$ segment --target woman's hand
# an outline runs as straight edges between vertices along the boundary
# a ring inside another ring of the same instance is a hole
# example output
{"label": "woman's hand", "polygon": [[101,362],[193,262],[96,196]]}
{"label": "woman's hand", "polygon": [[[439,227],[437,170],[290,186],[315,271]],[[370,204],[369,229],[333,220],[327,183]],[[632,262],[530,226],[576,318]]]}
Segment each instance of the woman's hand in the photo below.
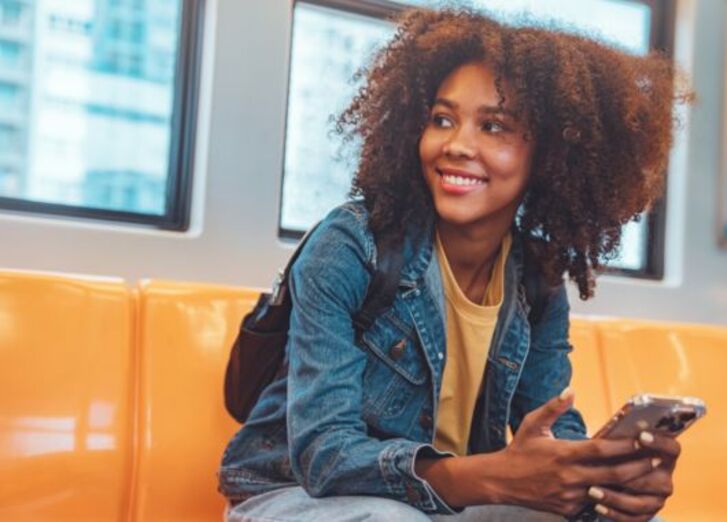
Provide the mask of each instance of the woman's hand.
{"label": "woman's hand", "polygon": [[[661,491],[663,478],[659,473],[662,463],[655,470],[653,456],[648,455],[630,439],[613,440],[597,439],[582,441],[556,440],[551,430],[553,424],[573,403],[573,394],[567,391],[526,415],[510,446],[498,452],[460,457],[416,461],[416,473],[427,481],[448,504],[461,507],[486,504],[507,504],[524,506],[535,510],[551,512],[572,517],[594,501],[588,494],[594,485],[606,484],[629,485],[645,495],[649,492]],[[605,502],[607,497],[618,504],[614,491],[601,488]],[[605,503],[609,510],[616,509],[615,505]]]}
{"label": "woman's hand", "polygon": [[[576,515],[589,501],[588,490],[595,484],[621,484],[632,483],[654,472],[652,458],[641,454],[641,449],[635,447],[632,440],[618,440],[596,439],[584,441],[572,441],[556,440],[551,430],[553,424],[573,403],[573,393],[566,389],[561,395],[528,414],[508,447],[497,454],[502,459],[500,469],[494,483],[488,487],[496,490],[496,503],[517,504],[538,510],[552,512],[567,516]],[[614,459],[620,459],[620,463],[609,463]],[[483,477],[488,484],[488,477]]]}
{"label": "woman's hand", "polygon": [[636,479],[625,482],[619,490],[606,487],[594,487],[589,490],[590,497],[598,503],[596,510],[601,514],[611,520],[618,521],[637,522],[648,521],[663,507],[666,500],[673,492],[672,476],[681,450],[680,444],[672,438],[659,434],[654,434],[647,432],[642,432],[636,444],[638,448],[643,448],[641,454],[653,459],[654,469],[649,473]]}
{"label": "woman's hand", "polygon": [[[607,440],[567,441],[555,439],[550,428],[553,424],[573,403],[573,394],[566,391],[526,416],[511,444],[499,452],[460,457],[416,461],[416,473],[427,481],[448,504],[460,507],[487,504],[507,504],[524,506],[536,510],[553,512],[566,516],[574,515],[590,502],[588,491],[594,484],[640,484],[636,480],[646,476],[653,471],[652,459],[641,454],[631,440]],[[626,460],[617,464],[611,463],[609,459]]]}

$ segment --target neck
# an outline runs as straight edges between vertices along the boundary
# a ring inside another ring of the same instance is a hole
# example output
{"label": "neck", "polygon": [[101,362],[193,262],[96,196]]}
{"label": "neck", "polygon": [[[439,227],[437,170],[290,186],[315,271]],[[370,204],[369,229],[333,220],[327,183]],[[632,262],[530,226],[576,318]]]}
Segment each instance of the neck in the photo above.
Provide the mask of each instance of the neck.
{"label": "neck", "polygon": [[[465,226],[449,223],[438,219],[437,229],[451,269],[461,289],[469,296],[478,297],[483,294],[489,280],[492,268],[498,256],[503,239],[509,231],[515,214],[506,218]],[[471,300],[478,302],[477,298]]]}
{"label": "neck", "polygon": [[497,257],[503,239],[509,231],[515,215],[508,215],[501,219],[493,220],[468,226],[463,226],[446,222],[442,220],[437,220],[437,229],[449,263],[453,270],[457,267],[462,270],[469,271],[481,269],[483,265],[492,264]]}

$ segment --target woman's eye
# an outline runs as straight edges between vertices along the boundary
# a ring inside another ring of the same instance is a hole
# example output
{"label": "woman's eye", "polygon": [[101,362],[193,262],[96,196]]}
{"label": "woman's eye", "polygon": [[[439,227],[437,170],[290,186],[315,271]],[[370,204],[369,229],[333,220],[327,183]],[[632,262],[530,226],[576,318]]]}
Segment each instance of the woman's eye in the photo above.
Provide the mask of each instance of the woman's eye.
{"label": "woman's eye", "polygon": [[453,122],[447,117],[443,115],[435,115],[432,117],[432,121],[435,126],[442,128],[449,128],[453,127]]}
{"label": "woman's eye", "polygon": [[486,132],[493,133],[499,133],[505,131],[506,129],[504,125],[498,121],[494,120],[487,120],[482,125],[482,130]]}

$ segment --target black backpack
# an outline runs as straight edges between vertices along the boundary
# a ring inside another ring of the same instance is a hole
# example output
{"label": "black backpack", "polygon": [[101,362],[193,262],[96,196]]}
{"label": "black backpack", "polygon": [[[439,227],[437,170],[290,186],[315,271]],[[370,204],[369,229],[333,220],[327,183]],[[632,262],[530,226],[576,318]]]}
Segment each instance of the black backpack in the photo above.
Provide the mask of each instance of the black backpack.
{"label": "black backpack", "polygon": [[[303,238],[284,269],[280,271],[270,293],[262,293],[255,307],[243,318],[238,335],[232,348],[226,370],[224,385],[225,406],[230,415],[240,423],[245,422],[265,387],[273,381],[286,375],[288,368],[285,352],[292,304],[289,291],[289,279],[290,271],[311,234],[319,225],[315,225]],[[393,237],[385,235],[376,239],[378,262],[361,309],[354,317],[353,322],[358,336],[367,330],[376,318],[390,307],[397,291],[400,273],[403,263],[400,241]],[[538,323],[553,289],[546,285],[526,257],[524,281],[527,299],[531,306],[529,321],[531,325]]]}
{"label": "black backpack", "polygon": [[[239,423],[244,423],[265,387],[272,382],[287,374],[288,368],[285,352],[292,304],[289,289],[290,271],[311,234],[319,225],[315,225],[302,239],[284,269],[280,271],[270,293],[262,293],[252,311],[243,318],[238,335],[232,348],[226,370],[224,386],[225,408]],[[384,235],[376,240],[378,261],[362,307],[352,320],[358,335],[367,330],[378,316],[389,308],[396,294],[403,258],[399,242],[393,237]]]}

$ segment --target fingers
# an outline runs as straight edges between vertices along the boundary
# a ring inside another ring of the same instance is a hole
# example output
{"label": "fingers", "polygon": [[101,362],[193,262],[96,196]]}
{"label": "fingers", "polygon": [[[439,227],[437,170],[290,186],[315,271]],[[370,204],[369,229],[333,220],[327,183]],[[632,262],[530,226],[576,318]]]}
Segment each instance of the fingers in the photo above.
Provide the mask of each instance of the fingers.
{"label": "fingers", "polygon": [[550,429],[556,420],[572,406],[574,398],[574,393],[570,388],[566,388],[559,396],[552,399],[526,415],[518,431],[518,435],[523,436],[535,436],[552,435]]}
{"label": "fingers", "polygon": [[661,434],[654,434],[650,432],[642,432],[637,440],[629,439],[593,439],[586,441],[580,441],[572,445],[571,455],[575,461],[595,461],[633,456],[644,455],[643,450],[647,450],[652,458],[658,458],[667,468],[677,459],[681,451],[681,446],[675,439]]}
{"label": "fingers", "polygon": [[636,447],[631,439],[618,439],[614,440],[606,439],[592,439],[585,441],[578,441],[572,445],[571,454],[575,461],[596,461],[636,455],[641,450]]}
{"label": "fingers", "polygon": [[624,484],[624,490],[629,493],[661,496],[666,498],[672,495],[673,490],[672,472],[660,466],[650,473],[628,482]]}
{"label": "fingers", "polygon": [[622,463],[609,465],[585,466],[578,466],[580,475],[584,479],[586,484],[609,484],[621,486],[625,484],[648,474],[660,464],[651,458],[642,458],[637,460],[630,460]]}
{"label": "fingers", "polygon": [[651,451],[658,453],[660,457],[673,461],[679,457],[681,450],[681,446],[679,442],[673,438],[661,434],[644,431],[640,433],[639,437],[636,442],[636,445],[640,447],[647,448]]}
{"label": "fingers", "polygon": [[634,495],[602,487],[593,487],[589,489],[589,496],[597,502],[595,509],[598,513],[611,520],[617,521],[638,522],[650,520],[664,505],[665,498],[657,495]]}

